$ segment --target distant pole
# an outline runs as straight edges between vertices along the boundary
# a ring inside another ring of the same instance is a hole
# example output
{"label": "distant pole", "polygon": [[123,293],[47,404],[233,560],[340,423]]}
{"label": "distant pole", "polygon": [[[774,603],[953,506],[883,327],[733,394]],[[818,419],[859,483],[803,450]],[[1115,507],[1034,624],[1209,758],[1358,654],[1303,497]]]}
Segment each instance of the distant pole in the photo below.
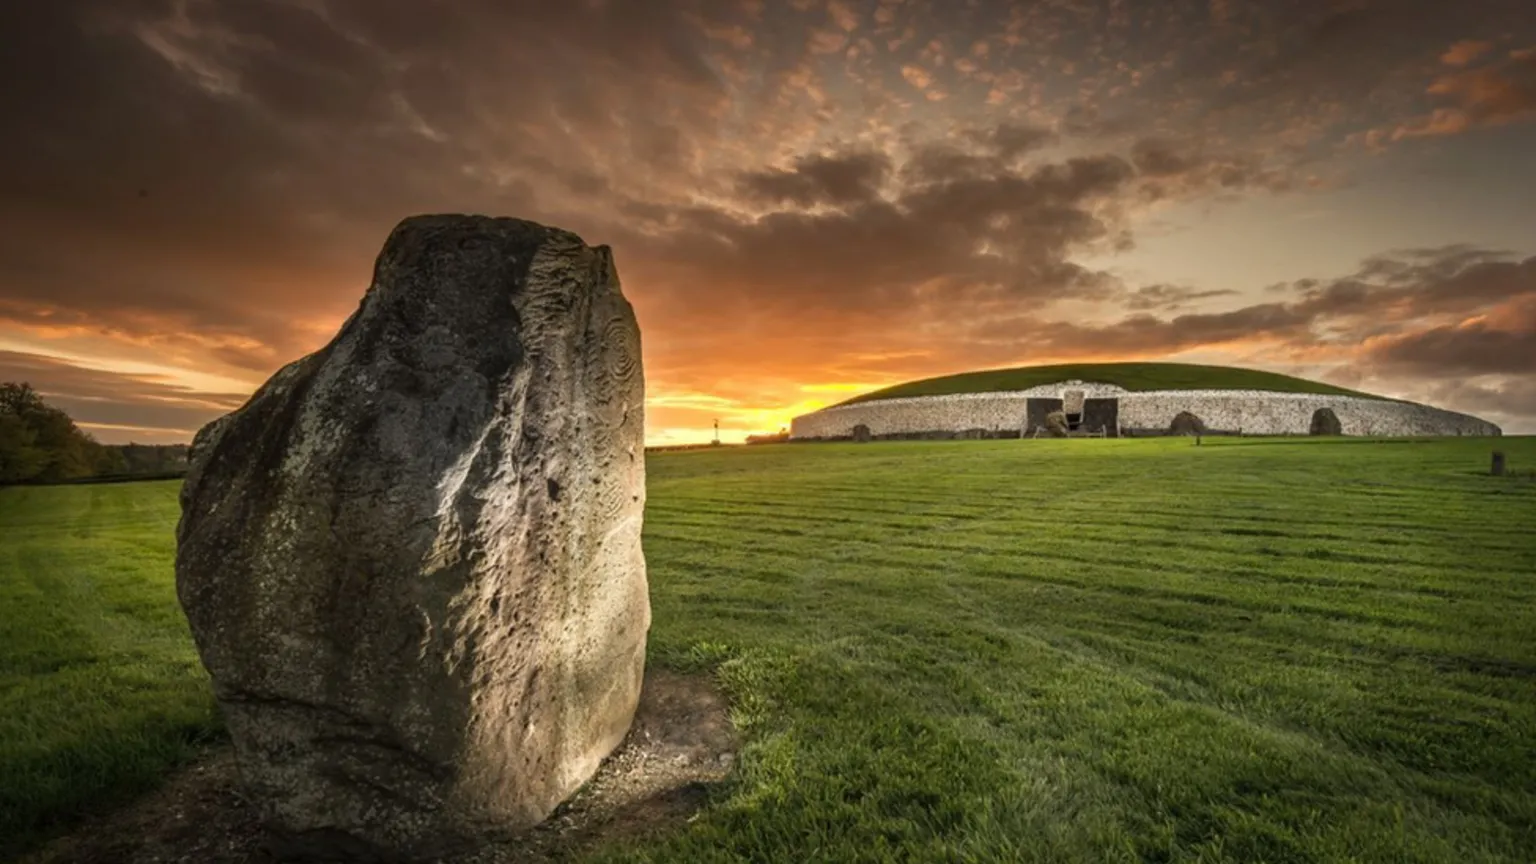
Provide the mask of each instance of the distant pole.
{"label": "distant pole", "polygon": [[1492,453],[1491,476],[1504,476],[1506,467],[1505,460],[1505,454],[1501,451],[1495,451]]}
{"label": "distant pole", "polygon": [[714,438],[712,443],[718,446],[720,442],[719,437],[719,419],[714,419]]}

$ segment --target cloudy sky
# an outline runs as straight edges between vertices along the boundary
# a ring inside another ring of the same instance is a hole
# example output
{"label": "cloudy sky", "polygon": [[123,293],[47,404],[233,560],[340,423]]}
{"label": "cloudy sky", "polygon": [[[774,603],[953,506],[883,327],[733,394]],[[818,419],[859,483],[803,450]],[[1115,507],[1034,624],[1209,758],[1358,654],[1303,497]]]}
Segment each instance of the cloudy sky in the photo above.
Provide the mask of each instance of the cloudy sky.
{"label": "cloudy sky", "polygon": [[359,302],[380,244],[399,218],[421,212],[465,211],[531,217],[611,246],[643,331],[652,443],[705,439],[717,417],[727,440],[777,428],[794,415],[876,386],[974,368],[1070,361],[1160,359],[1229,363],[1298,374],[1478,414],[1514,432],[1536,432],[1536,2],[1522,0],[544,0],[54,0],[0,4],[0,381],[29,380],[104,441],[179,441],[241,401],[281,364],[322,346]]}

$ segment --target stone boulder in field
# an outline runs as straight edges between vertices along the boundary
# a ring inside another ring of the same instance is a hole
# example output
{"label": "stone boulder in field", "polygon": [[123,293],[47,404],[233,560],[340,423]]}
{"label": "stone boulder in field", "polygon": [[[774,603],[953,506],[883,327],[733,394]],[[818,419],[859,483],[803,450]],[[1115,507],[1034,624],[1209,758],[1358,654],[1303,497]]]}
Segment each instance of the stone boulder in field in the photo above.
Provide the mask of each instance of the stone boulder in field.
{"label": "stone boulder in field", "polygon": [[1065,413],[1061,411],[1053,411],[1045,416],[1044,425],[1049,437],[1064,438],[1069,436],[1069,426]]}
{"label": "stone boulder in field", "polygon": [[388,237],[360,308],[326,347],[280,370],[241,408],[198,433],[182,495],[176,568],[178,594],[231,734],[242,777],[280,853],[379,861],[424,860],[490,829],[516,829],[539,822],[589,777],[626,734],[639,698],[650,615],[640,536],[644,500],[643,387],[638,329],[606,247],[588,247],[574,234],[520,220],[426,215],[405,220]]}
{"label": "stone boulder in field", "polygon": [[1343,434],[1341,422],[1334,411],[1326,406],[1316,410],[1312,416],[1309,428],[1309,434],[1313,436],[1338,436]]}
{"label": "stone boulder in field", "polygon": [[1182,411],[1175,416],[1169,425],[1169,435],[1196,436],[1203,435],[1207,430],[1205,423],[1196,415],[1187,411]]}

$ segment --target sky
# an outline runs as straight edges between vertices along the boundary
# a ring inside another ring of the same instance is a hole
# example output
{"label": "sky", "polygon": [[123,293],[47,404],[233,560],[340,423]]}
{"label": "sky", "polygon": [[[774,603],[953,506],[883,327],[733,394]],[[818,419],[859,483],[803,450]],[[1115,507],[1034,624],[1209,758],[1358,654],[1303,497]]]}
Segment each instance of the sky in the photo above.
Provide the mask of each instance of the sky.
{"label": "sky", "polygon": [[1160,360],[1231,364],[1295,374],[1480,415],[1512,433],[1536,433],[1536,3],[1523,0],[647,0],[51,0],[0,5],[0,381],[27,380],[104,442],[178,443],[243,400],[281,365],[323,346],[360,301],[384,237],[406,215],[466,211],[534,219],[610,246],[642,330],[649,444],[679,443],[775,431],[794,416],[885,384],[973,369],[1058,362]]}

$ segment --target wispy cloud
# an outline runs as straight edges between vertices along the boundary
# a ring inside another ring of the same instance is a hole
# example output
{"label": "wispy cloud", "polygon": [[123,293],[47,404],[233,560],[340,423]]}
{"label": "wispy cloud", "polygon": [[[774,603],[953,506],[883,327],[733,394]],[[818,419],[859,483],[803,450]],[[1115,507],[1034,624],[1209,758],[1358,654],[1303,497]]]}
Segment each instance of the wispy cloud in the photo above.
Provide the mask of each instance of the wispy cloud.
{"label": "wispy cloud", "polygon": [[[1348,140],[1386,148],[1478,129],[1513,129],[1533,118],[1536,6],[1511,0],[1452,5],[1419,0],[1289,4],[1226,0],[1192,4],[679,0],[641,4],[458,2],[142,3],[65,0],[8,6],[0,73],[35,85],[0,94],[9,129],[0,144],[0,330],[28,345],[138,358],[250,383],[325,341],[361,298],[379,242],[401,216],[428,211],[491,211],[554,222],[614,248],[643,325],[657,430],[686,429],[714,410],[736,423],[765,422],[838,389],[983,364],[1265,347],[1270,358],[1323,357],[1430,385],[1435,368],[1402,361],[1416,351],[1473,367],[1526,345],[1509,290],[1481,305],[1388,290],[1430,259],[1391,259],[1409,270],[1378,269],[1253,301],[1251,285],[1189,285],[1167,272],[1131,284],[1080,262],[1133,247],[1158,209],[1311,194],[1354,168]],[[183,430],[229,402],[166,404],[173,394],[102,364],[51,365],[14,350],[9,371],[53,382],[108,435],[132,426]],[[1464,296],[1497,272],[1523,273],[1517,260],[1482,258],[1455,269],[1438,256]],[[91,374],[121,391],[120,409],[81,395]],[[1308,249],[1297,249],[1297,274],[1310,271]],[[1468,399],[1503,391],[1487,380]]]}

